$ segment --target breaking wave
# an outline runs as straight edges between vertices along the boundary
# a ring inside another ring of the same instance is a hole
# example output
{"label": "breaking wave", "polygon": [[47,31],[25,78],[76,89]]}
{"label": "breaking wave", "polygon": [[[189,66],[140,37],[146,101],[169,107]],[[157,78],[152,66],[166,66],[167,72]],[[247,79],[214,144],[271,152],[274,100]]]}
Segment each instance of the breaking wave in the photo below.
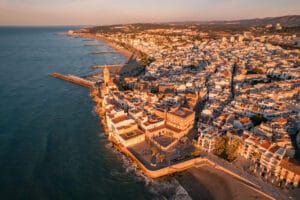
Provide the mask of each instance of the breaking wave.
{"label": "breaking wave", "polygon": [[145,189],[147,193],[149,193],[153,200],[159,200],[163,199],[174,200],[190,200],[192,199],[187,192],[174,177],[167,176],[160,178],[156,179],[152,179],[144,175],[140,169],[134,164],[123,154],[113,147],[113,144],[109,142],[105,144],[105,148],[110,150],[115,153],[122,164],[124,171],[121,171],[113,168],[110,172],[111,176],[118,176],[126,174],[130,176],[134,181],[140,184],[143,184]]}

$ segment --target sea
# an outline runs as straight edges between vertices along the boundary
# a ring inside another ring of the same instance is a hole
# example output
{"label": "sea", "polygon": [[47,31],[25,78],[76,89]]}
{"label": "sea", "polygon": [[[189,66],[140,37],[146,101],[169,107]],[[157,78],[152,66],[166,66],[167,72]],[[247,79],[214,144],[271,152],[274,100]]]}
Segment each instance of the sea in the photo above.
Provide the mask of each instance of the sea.
{"label": "sea", "polygon": [[153,180],[146,177],[120,153],[114,149],[105,136],[88,89],[51,77],[48,73],[57,72],[65,74],[84,75],[93,72],[91,65],[116,64],[124,63],[126,59],[120,54],[91,54],[92,51],[113,50],[109,46],[83,46],[87,43],[101,43],[101,41],[88,41],[83,38],[70,37],[60,34],[72,29],[76,29],[80,27],[0,27],[0,200],[21,199],[40,200],[81,199],[170,199],[191,199],[187,193],[175,178],[169,177]]}

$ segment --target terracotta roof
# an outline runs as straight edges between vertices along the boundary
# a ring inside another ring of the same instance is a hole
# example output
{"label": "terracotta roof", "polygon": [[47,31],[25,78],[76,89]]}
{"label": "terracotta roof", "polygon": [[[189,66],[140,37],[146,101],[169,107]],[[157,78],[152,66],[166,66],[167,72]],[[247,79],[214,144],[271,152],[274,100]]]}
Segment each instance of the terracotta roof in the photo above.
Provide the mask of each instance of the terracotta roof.
{"label": "terracotta roof", "polygon": [[130,118],[126,115],[122,115],[118,117],[117,117],[112,120],[113,123],[118,123],[125,120],[129,120]]}
{"label": "terracotta roof", "polygon": [[243,134],[242,136],[242,140],[244,140],[248,138],[250,136],[247,134]]}
{"label": "terracotta roof", "polygon": [[286,119],[288,118],[285,118],[281,117],[283,118],[279,118],[273,121],[276,122],[277,122],[281,124],[286,124],[288,120]]}
{"label": "terracotta roof", "polygon": [[242,123],[249,123],[250,122],[250,118],[246,117],[243,117],[239,118],[239,121]]}
{"label": "terracotta roof", "polygon": [[272,142],[269,140],[263,140],[260,145],[262,147],[265,149],[269,149],[270,145],[271,147]]}
{"label": "terracotta roof", "polygon": [[114,119],[114,114],[112,114],[108,113],[108,117],[112,119],[113,117]]}
{"label": "terracotta roof", "polygon": [[258,111],[260,109],[256,106],[252,106],[252,110],[254,111]]}
{"label": "terracotta roof", "polygon": [[108,84],[108,86],[112,86],[111,87],[115,86],[114,82],[113,81],[109,81]]}
{"label": "terracotta roof", "polygon": [[251,134],[251,139],[257,140],[256,139],[260,137],[256,134],[254,133]]}
{"label": "terracotta roof", "polygon": [[273,146],[268,150],[273,153],[277,152],[280,147],[281,146],[275,145]]}
{"label": "terracotta roof", "polygon": [[113,107],[111,107],[109,108],[104,110],[109,113],[113,110]]}

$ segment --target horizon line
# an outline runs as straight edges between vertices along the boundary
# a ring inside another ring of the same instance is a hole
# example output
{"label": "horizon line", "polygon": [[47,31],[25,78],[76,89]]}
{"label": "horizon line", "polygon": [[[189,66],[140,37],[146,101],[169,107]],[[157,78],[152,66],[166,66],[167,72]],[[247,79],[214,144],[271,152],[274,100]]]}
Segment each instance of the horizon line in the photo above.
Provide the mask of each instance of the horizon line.
{"label": "horizon line", "polygon": [[294,16],[297,17],[299,16],[300,18],[300,15],[296,15],[291,14],[291,15],[272,16],[266,17],[245,18],[233,19],[225,19],[205,20],[181,20],[173,21],[149,22],[143,21],[139,22],[123,23],[101,24],[89,24],[91,25],[83,24],[75,24],[77,25],[71,24],[52,24],[46,25],[38,24],[34,25],[26,24],[21,25],[16,24],[2,25],[0,23],[0,27],[63,27],[86,26],[90,27],[101,26],[108,26],[121,25],[140,24],[162,24],[181,23],[202,23],[221,22],[229,22],[246,20],[263,19],[273,18],[290,17]]}

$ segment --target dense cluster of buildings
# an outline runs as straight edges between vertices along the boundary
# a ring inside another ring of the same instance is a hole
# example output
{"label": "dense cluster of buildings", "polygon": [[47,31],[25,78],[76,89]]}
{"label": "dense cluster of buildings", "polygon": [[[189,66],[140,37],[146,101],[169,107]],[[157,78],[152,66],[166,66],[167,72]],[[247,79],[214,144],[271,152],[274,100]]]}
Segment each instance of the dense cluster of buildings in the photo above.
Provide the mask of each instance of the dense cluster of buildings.
{"label": "dense cluster of buildings", "polygon": [[159,97],[151,93],[136,90],[118,91],[116,86],[109,78],[109,72],[106,67],[104,70],[104,80],[105,80],[102,94],[106,94],[102,103],[105,111],[105,117],[110,136],[122,145],[126,147],[143,142],[146,140],[151,142],[151,143],[162,151],[167,151],[178,143],[179,139],[185,136],[194,125],[195,115],[194,111],[186,107],[181,107],[180,98],[165,96],[167,97]]}
{"label": "dense cluster of buildings", "polygon": [[241,140],[242,146],[239,150],[239,155],[253,163],[252,167],[253,171],[257,172],[265,179],[277,185],[298,187],[300,177],[300,167],[293,159],[297,146],[300,140],[299,128],[300,120],[300,50],[285,50],[280,47],[272,45],[265,41],[268,37],[254,37],[247,33],[219,39],[207,40],[195,39],[196,34],[200,39],[205,33],[187,29],[149,30],[135,33],[127,32],[119,32],[101,35],[119,43],[124,43],[145,53],[154,60],[146,69],[145,74],[135,78],[128,78],[124,80],[129,90],[120,91],[109,77],[109,71],[104,69],[105,83],[102,89],[104,94],[103,106],[110,135],[126,147],[148,141],[164,152],[170,151],[179,144],[180,140],[191,132],[193,128],[197,131],[197,141],[202,150],[209,152],[213,152],[215,148],[216,138],[227,133]]}

